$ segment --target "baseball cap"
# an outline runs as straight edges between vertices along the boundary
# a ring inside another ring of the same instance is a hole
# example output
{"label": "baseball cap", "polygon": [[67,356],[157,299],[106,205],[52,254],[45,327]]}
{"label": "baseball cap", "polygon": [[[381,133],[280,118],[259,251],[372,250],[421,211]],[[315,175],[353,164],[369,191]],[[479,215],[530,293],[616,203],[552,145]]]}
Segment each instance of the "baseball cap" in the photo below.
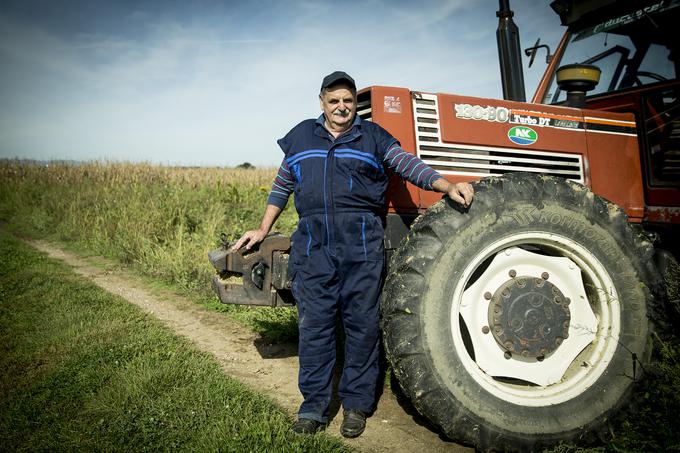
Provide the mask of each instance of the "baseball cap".
{"label": "baseball cap", "polygon": [[350,86],[354,90],[356,91],[356,85],[354,79],[346,73],[342,71],[336,71],[326,76],[323,80],[321,87],[321,91],[332,86],[337,84],[343,82]]}

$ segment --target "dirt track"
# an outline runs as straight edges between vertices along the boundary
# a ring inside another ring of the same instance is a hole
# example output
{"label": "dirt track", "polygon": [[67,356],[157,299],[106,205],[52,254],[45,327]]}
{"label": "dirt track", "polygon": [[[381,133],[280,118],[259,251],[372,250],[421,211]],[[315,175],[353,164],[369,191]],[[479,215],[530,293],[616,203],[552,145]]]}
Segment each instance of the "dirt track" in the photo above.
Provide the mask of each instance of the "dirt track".
{"label": "dirt track", "polygon": [[[189,339],[202,350],[213,354],[226,373],[253,388],[266,394],[293,416],[302,400],[297,388],[297,359],[294,348],[286,345],[267,344],[257,335],[221,314],[207,310],[168,291],[150,290],[136,277],[112,263],[104,261],[100,258],[82,258],[45,242],[33,241],[31,245],[53,258],[61,260],[74,268],[75,272],[89,279],[102,288],[125,299],[157,317],[176,333]],[[439,434],[422,425],[419,419],[408,414],[389,390],[385,390],[380,399],[375,414],[368,419],[366,432],[360,437],[352,440],[342,439],[358,450],[369,452],[472,452],[473,450],[442,439]],[[332,421],[326,433],[340,437],[339,432],[341,416],[337,416]]]}

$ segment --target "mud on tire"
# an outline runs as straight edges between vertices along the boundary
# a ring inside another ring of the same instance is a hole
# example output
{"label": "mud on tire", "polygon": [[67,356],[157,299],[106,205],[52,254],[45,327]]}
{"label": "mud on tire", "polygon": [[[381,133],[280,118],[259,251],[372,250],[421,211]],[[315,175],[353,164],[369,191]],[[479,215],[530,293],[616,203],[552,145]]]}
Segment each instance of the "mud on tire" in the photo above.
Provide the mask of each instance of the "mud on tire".
{"label": "mud on tire", "polygon": [[387,356],[403,389],[418,410],[453,439],[483,449],[531,450],[564,440],[589,442],[606,435],[609,419],[628,401],[650,355],[654,288],[660,283],[652,264],[653,247],[628,224],[622,210],[578,184],[558,178],[523,174],[484,179],[475,185],[476,199],[467,212],[447,200],[438,202],[416,221],[392,260],[382,299],[384,342]]}

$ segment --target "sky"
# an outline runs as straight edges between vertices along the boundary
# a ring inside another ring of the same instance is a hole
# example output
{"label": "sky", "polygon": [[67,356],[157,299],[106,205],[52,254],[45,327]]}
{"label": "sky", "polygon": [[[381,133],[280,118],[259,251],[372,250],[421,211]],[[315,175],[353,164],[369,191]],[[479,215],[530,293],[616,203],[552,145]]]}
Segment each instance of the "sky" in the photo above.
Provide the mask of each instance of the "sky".
{"label": "sky", "polygon": [[[189,166],[233,166],[247,162],[259,167],[277,167],[283,156],[275,141],[301,120],[319,116],[318,94],[321,78],[337,69],[351,74],[359,88],[374,85],[405,87],[416,91],[449,93],[490,98],[502,98],[496,38],[498,0],[335,0],[165,1],[151,0],[0,0],[0,158],[116,161]],[[530,47],[539,38],[554,51],[564,29],[546,0],[511,0],[522,48]],[[540,53],[530,70],[527,57],[523,61],[527,96],[530,100],[545,66],[545,53]]]}

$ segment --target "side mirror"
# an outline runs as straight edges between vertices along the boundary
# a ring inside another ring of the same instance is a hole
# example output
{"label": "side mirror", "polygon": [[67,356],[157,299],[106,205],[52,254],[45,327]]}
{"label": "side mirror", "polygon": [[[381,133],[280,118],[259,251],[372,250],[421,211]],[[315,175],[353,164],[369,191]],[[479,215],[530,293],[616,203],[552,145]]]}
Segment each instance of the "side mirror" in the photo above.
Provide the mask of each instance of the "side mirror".
{"label": "side mirror", "polygon": [[538,38],[534,46],[525,49],[524,51],[526,56],[531,57],[529,62],[528,67],[531,67],[533,63],[539,48],[546,48],[546,64],[549,64],[551,62],[554,55],[551,54],[549,46],[540,44],[540,38]]}

